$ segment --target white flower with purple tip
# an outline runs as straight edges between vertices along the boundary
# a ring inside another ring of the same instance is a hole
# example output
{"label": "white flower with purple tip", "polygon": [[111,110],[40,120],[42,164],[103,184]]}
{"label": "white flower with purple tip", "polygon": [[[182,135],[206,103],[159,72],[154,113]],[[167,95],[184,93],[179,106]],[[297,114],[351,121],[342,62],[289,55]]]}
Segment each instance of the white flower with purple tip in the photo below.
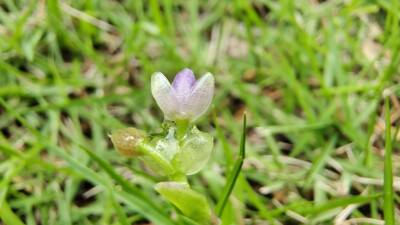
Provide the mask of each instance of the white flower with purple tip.
{"label": "white flower with purple tip", "polygon": [[201,116],[207,110],[211,103],[214,91],[214,78],[211,73],[207,73],[196,81],[196,79],[193,73],[190,69],[185,68],[176,75],[171,85],[167,78],[162,73],[158,72],[154,73],[151,78],[151,88],[152,94],[167,119],[176,121],[179,120],[187,120],[192,122]]}

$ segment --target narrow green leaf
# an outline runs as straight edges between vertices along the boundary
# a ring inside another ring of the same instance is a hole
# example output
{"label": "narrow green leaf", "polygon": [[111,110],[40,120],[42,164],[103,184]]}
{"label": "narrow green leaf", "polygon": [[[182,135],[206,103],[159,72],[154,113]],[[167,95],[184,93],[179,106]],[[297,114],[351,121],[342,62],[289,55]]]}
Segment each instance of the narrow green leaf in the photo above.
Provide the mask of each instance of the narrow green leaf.
{"label": "narrow green leaf", "polygon": [[152,12],[154,20],[157,22],[158,27],[160,30],[162,34],[166,34],[166,28],[164,23],[164,19],[161,11],[160,8],[158,1],[154,0],[151,0],[150,3],[151,12]]}
{"label": "narrow green leaf", "polygon": [[243,123],[243,127],[240,146],[240,151],[239,156],[227,180],[227,182],[222,194],[221,198],[218,201],[215,211],[217,216],[219,217],[222,215],[224,208],[231,193],[241,169],[245,156],[245,149],[246,127],[246,113],[244,114]]}
{"label": "narrow green leaf", "polygon": [[112,189],[108,188],[110,195],[110,199],[111,197],[112,204],[118,217],[120,223],[123,224],[129,224],[127,217],[120,204],[115,198],[112,192]]}
{"label": "narrow green leaf", "polygon": [[261,128],[260,127],[261,132],[265,135],[279,134],[284,133],[304,132],[309,132],[318,130],[327,127],[333,123],[331,122],[327,122],[322,122],[307,124],[287,125],[282,125],[268,126]]}
{"label": "narrow green leaf", "polygon": [[400,124],[396,129],[393,135],[392,136],[392,147],[394,145],[397,140],[398,139],[396,139],[400,131]]}
{"label": "narrow green leaf", "polygon": [[2,179],[0,183],[0,216],[1,220],[0,221],[4,221],[6,225],[7,224],[23,225],[24,223],[20,220],[18,216],[16,216],[9,206],[7,202],[6,197],[8,190],[8,185],[13,177],[20,171],[24,168],[25,164],[25,161],[17,163],[14,163],[10,161],[10,167],[9,169]]}
{"label": "narrow green leaf", "polygon": [[[55,144],[50,141],[44,136],[36,129],[29,124],[26,120],[14,111],[4,100],[0,98],[0,104],[24,126],[39,140],[40,140],[42,144],[46,145],[48,150],[51,151],[67,162],[73,170],[79,174],[84,177],[89,181],[97,185],[101,185],[107,187],[111,185],[109,181],[81,163],[76,159],[69,155]],[[120,191],[114,188],[113,189],[113,194],[123,201],[128,205],[138,212],[150,219],[154,222],[158,224],[173,224],[171,221],[163,212],[159,211],[149,204],[147,200],[139,196],[133,195],[124,191]]]}
{"label": "narrow green leaf", "polygon": [[363,196],[356,196],[341,198],[336,198],[327,202],[324,204],[322,204],[315,206],[299,205],[300,207],[294,210],[298,213],[303,215],[307,215],[320,213],[339,207],[345,207],[351,204],[361,204],[380,197],[382,196],[382,193],[376,193],[378,194],[374,194]]}
{"label": "narrow green leaf", "polygon": [[384,209],[383,207],[384,213],[384,219],[386,225],[394,225],[395,220],[394,217],[394,205],[393,182],[392,159],[392,144],[391,131],[390,114],[390,110],[388,96],[385,99],[385,145],[384,168]]}
{"label": "narrow green leaf", "polygon": [[118,174],[110,164],[84,146],[83,145],[79,145],[79,147],[85,151],[92,159],[98,163],[100,167],[106,171],[110,177],[114,179],[126,192],[139,196],[145,200],[155,208],[157,208],[157,207],[141,190],[130,183],[126,180],[119,174]]}
{"label": "narrow green leaf", "polygon": [[224,136],[220,126],[219,127],[219,123],[217,121],[216,114],[214,106],[212,112],[214,124],[216,129],[219,140],[222,144],[225,156],[226,162],[226,167],[228,168],[233,164],[232,155],[230,148]]}
{"label": "narrow green leaf", "polygon": [[365,154],[363,162],[365,166],[370,167],[372,163],[372,147],[370,141],[371,143],[371,137],[373,133],[375,125],[376,117],[376,112],[378,108],[379,107],[375,107],[375,108],[370,119],[368,124],[367,137],[365,145]]}
{"label": "narrow green leaf", "polygon": [[4,201],[1,206],[0,211],[0,218],[6,223],[4,224],[20,225],[24,225],[24,223],[20,220],[18,216],[14,214],[14,213],[11,209],[6,201]]}
{"label": "narrow green leaf", "polygon": [[239,175],[238,180],[243,184],[249,199],[252,203],[257,209],[259,214],[264,218],[268,220],[268,222],[272,225],[276,224],[275,223],[271,214],[266,208],[264,204],[257,194],[253,189],[253,188],[245,178],[243,175]]}
{"label": "narrow green leaf", "polygon": [[327,146],[321,150],[321,151],[313,163],[307,175],[305,183],[305,186],[308,187],[311,183],[315,177],[315,176],[324,165],[325,165],[327,157],[329,156],[333,149],[337,140],[337,136],[333,136],[330,140]]}

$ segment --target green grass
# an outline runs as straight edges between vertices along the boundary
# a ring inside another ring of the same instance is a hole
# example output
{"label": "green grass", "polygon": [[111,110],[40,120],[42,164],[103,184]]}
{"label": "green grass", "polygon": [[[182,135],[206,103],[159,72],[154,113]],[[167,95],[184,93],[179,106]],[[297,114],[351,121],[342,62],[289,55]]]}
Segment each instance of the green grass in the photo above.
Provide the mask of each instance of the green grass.
{"label": "green grass", "polygon": [[[399,209],[398,180],[400,175],[399,154],[400,100],[400,4],[398,0],[310,1],[280,1],[260,0],[212,1],[102,0],[82,1],[0,0],[0,224],[143,224],[149,222],[156,224],[192,224],[153,189],[154,184],[164,179],[156,176],[138,160],[123,158],[116,153],[108,135],[118,129],[131,126],[154,132],[161,124],[163,116],[150,93],[150,75],[159,70],[170,79],[184,67],[191,68],[198,77],[208,71],[215,75],[216,86],[212,109],[196,122],[200,130],[211,133],[215,140],[214,152],[206,167],[198,174],[189,177],[190,185],[205,196],[224,224],[326,224],[352,222],[362,224],[394,224],[400,220]],[[223,190],[236,161],[240,156],[243,113],[247,112],[246,157],[223,212],[217,202],[228,192]]]}

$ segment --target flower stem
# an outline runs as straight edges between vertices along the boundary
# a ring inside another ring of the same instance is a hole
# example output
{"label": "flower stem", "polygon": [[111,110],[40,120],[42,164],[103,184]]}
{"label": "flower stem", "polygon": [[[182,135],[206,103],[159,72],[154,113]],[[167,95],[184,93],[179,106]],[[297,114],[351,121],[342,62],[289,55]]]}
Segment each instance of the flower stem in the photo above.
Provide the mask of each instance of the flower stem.
{"label": "flower stem", "polygon": [[178,173],[173,174],[169,176],[169,180],[172,181],[178,182],[183,184],[187,187],[190,188],[190,186],[188,182],[187,177],[185,174],[181,173],[178,172]]}
{"label": "flower stem", "polygon": [[162,167],[167,174],[174,174],[175,172],[175,168],[172,167],[170,163],[155,151],[151,146],[146,143],[143,143],[143,142],[138,145],[138,151],[142,154],[147,156],[151,158],[156,162],[157,162],[160,167]]}
{"label": "flower stem", "polygon": [[177,129],[177,136],[178,140],[180,140],[186,135],[187,131],[188,128],[190,123],[189,120],[176,120],[175,123],[176,121]]}

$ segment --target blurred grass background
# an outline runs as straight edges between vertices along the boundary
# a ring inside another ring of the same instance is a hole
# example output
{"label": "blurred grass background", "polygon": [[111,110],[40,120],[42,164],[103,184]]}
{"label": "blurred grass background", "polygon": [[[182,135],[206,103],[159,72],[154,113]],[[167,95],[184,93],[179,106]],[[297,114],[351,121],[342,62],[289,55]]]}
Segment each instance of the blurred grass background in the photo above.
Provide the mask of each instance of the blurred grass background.
{"label": "blurred grass background", "polygon": [[[117,129],[132,126],[152,132],[160,126],[163,116],[150,94],[150,75],[159,70],[170,79],[184,67],[191,68],[198,77],[208,71],[214,74],[216,81],[214,104],[215,118],[211,110],[197,122],[199,129],[211,133],[215,139],[214,153],[204,170],[188,178],[192,187],[206,196],[214,208],[239,150],[243,112],[247,111],[248,118],[246,158],[232,195],[221,219],[224,224],[385,224],[395,224],[400,218],[400,151],[399,147],[400,101],[400,34],[399,30],[400,4],[398,0],[291,1],[253,0],[189,1],[97,0],[64,1],[48,0],[0,0],[0,224],[190,224],[173,206],[154,191],[153,185],[164,178],[157,177],[138,160],[123,158],[115,152],[108,135]],[[387,111],[383,106],[387,95]]]}

